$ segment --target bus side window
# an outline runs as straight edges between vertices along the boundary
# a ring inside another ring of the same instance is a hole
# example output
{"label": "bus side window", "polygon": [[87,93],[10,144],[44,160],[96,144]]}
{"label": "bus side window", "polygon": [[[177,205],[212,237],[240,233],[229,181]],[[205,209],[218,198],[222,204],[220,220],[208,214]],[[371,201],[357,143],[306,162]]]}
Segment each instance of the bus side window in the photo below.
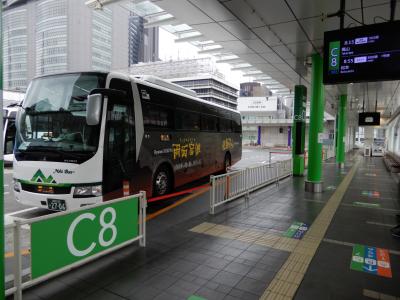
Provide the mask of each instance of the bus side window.
{"label": "bus side window", "polygon": [[180,130],[195,131],[199,131],[201,126],[200,121],[200,115],[199,113],[191,112],[183,110],[177,110],[176,113],[176,129]]}
{"label": "bus side window", "polygon": [[201,115],[201,127],[202,131],[218,131],[218,118],[214,116],[206,115],[202,114],[204,115]]}
{"label": "bus side window", "polygon": [[174,128],[173,123],[173,111],[170,109],[159,105],[147,103],[143,102],[144,106],[143,107],[143,119],[145,128],[149,129],[150,128],[165,128],[172,129]]}
{"label": "bus side window", "polygon": [[232,132],[231,121],[227,119],[222,118],[221,117],[219,121],[220,127],[220,132]]}
{"label": "bus side window", "polygon": [[241,119],[240,115],[232,114],[232,127],[234,132],[237,133],[242,133]]}

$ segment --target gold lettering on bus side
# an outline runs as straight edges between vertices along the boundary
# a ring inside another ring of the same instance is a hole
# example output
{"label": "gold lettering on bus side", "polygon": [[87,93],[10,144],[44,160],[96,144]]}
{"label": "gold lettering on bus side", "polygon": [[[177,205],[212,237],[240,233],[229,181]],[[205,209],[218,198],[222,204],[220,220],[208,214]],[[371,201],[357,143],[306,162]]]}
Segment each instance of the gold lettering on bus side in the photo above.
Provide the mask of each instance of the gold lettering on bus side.
{"label": "gold lettering on bus side", "polygon": [[174,144],[172,145],[173,149],[173,158],[174,160],[180,157],[181,153],[181,149],[180,151],[181,145],[179,144]]}
{"label": "gold lettering on bus side", "polygon": [[189,146],[189,156],[194,156],[195,152],[195,144],[191,143],[187,146]]}
{"label": "gold lettering on bus side", "polygon": [[182,145],[181,148],[181,158],[187,158],[188,156],[188,145]]}
{"label": "gold lettering on bus side", "polygon": [[234,146],[232,138],[227,138],[223,140],[222,145],[222,149],[223,151],[233,149],[234,147]]}
{"label": "gold lettering on bus side", "polygon": [[200,143],[196,143],[195,148],[195,150],[196,156],[200,155],[201,151],[201,144]]}

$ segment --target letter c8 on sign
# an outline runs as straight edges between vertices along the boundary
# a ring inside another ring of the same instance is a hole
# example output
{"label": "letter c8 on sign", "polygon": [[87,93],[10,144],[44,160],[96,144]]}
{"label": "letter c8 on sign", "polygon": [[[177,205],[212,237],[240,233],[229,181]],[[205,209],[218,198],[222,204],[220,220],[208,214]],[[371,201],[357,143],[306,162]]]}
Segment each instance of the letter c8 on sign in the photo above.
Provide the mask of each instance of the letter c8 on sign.
{"label": "letter c8 on sign", "polygon": [[138,209],[139,200],[137,196],[126,200],[86,209],[68,214],[64,214],[57,217],[40,220],[31,224],[31,248],[32,270],[32,278],[34,279],[61,268],[69,265],[135,238],[139,236]]}

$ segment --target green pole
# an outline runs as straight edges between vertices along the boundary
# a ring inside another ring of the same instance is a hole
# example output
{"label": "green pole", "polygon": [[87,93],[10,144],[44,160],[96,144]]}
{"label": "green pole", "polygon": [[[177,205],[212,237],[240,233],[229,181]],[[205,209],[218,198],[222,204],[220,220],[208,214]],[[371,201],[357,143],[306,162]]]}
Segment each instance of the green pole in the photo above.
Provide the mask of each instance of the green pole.
{"label": "green pole", "polygon": [[308,168],[307,179],[305,187],[306,191],[317,192],[322,192],[322,147],[323,121],[325,104],[324,93],[324,88],[322,79],[323,73],[323,62],[321,56],[315,53],[312,57],[312,73],[310,109],[309,143]]}
{"label": "green pole", "polygon": [[346,122],[346,111],[347,99],[347,95],[341,95],[339,101],[338,113],[337,138],[336,159],[336,161],[342,169],[344,167],[345,157],[345,144]]}
{"label": "green pole", "polygon": [[334,146],[335,156],[337,152],[337,144],[338,128],[338,116],[336,113],[335,120],[335,139],[334,143],[335,142]]}
{"label": "green pole", "polygon": [[[3,112],[0,115],[0,164],[0,254],[1,258],[0,273],[0,298],[1,300],[5,299],[5,286],[4,263],[5,258],[4,255],[4,198],[4,156],[3,125]],[[3,1],[0,1],[0,106],[3,110]]]}
{"label": "green pole", "polygon": [[305,135],[305,130],[306,126],[305,119],[306,106],[307,96],[307,88],[303,85],[295,85],[294,109],[294,113],[292,131],[292,147],[293,169],[293,176],[304,176],[304,157]]}

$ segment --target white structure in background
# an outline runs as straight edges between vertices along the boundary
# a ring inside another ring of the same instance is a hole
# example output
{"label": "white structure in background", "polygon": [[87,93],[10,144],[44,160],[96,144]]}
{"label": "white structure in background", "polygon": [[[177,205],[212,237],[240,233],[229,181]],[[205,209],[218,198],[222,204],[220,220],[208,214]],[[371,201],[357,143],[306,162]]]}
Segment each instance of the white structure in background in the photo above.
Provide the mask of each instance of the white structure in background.
{"label": "white structure in background", "polygon": [[[291,101],[287,101],[280,97],[274,96],[268,97],[238,97],[238,109],[242,115],[242,121],[243,137],[242,141],[244,145],[260,145],[264,147],[291,147],[291,132],[293,121],[292,108],[286,105],[288,102],[291,106]],[[334,156],[334,118],[325,112],[324,121],[324,131],[325,135],[324,144],[325,158]],[[307,149],[308,140],[309,108],[307,108],[306,115],[306,127],[305,144]]]}
{"label": "white structure in background", "polygon": [[290,128],[292,123],[291,114],[291,110],[283,104],[283,99],[275,96],[268,97],[238,97],[238,109],[242,115],[243,141],[242,139],[244,145],[258,145],[269,147],[286,147],[290,145]]}
{"label": "white structure in background", "polygon": [[227,82],[224,78],[223,74],[219,72],[215,64],[211,58],[199,58],[195,59],[190,59],[170,61],[161,61],[146,63],[141,63],[130,66],[130,73],[136,75],[153,75],[165,79],[189,89],[195,91],[200,98],[215,103],[231,108],[236,109],[237,105],[238,89],[233,85]]}
{"label": "white structure in background", "polygon": [[[369,149],[370,153],[370,156],[383,156],[385,148],[385,129],[382,125],[380,126],[369,126],[359,127],[356,136],[356,142],[358,147],[364,149]],[[389,130],[391,129],[390,124],[394,122],[390,122],[387,128]],[[387,142],[393,144],[393,143],[389,138]],[[396,140],[396,136],[393,136],[394,140]]]}
{"label": "white structure in background", "polygon": [[398,113],[395,117],[391,118],[387,124],[386,131],[386,137],[387,143],[386,147],[387,151],[391,152],[395,154],[400,157],[400,114]]}
{"label": "white structure in background", "polygon": [[25,93],[19,92],[3,90],[3,107],[6,107],[11,104],[15,103],[19,103],[24,99],[25,95]]}

